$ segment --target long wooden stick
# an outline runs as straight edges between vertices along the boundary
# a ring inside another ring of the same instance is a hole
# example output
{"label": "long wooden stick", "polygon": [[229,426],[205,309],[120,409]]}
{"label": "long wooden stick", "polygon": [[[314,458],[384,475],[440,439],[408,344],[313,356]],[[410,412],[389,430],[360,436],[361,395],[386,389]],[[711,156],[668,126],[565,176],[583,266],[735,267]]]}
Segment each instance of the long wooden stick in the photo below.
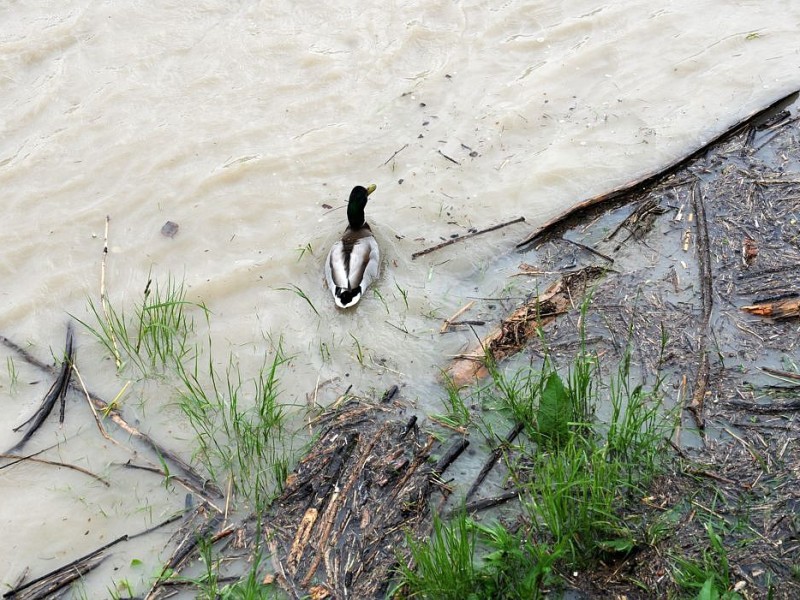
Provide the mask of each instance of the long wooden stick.
{"label": "long wooden stick", "polygon": [[66,468],[80,472],[89,476],[98,481],[107,487],[110,487],[110,483],[103,478],[79,466],[61,462],[48,460],[34,457],[33,455],[21,455],[10,453],[0,453],[0,458],[16,460],[15,464],[27,461],[48,465]]}
{"label": "long wooden stick", "polygon": [[753,113],[743,119],[724,132],[718,135],[697,149],[671,163],[655,172],[652,172],[624,185],[602,194],[584,200],[558,216],[541,226],[516,245],[519,248],[527,245],[533,242],[566,219],[592,206],[616,199],[623,195],[644,187],[675,171],[693,159],[705,152],[712,146],[724,139],[735,134],[765,113],[771,111],[782,104],[791,100],[793,96],[798,95],[798,89],[773,102],[768,106]]}
{"label": "long wooden stick", "polygon": [[696,250],[700,284],[701,306],[698,357],[698,364],[694,387],[687,408],[692,414],[699,429],[704,429],[703,405],[709,383],[710,371],[708,342],[710,321],[713,304],[713,298],[710,247],[705,209],[701,193],[695,184],[692,189],[691,197],[696,218]]}
{"label": "long wooden stick", "polygon": [[108,237],[110,217],[107,215],[105,219],[104,244],[101,265],[100,298],[103,312],[108,325],[113,348],[113,352],[117,369],[121,369],[122,363],[122,359],[117,345],[116,334],[110,318],[108,297],[107,297],[105,281],[106,277],[106,266],[108,254]]}
{"label": "long wooden stick", "polygon": [[783,378],[795,380],[800,381],[800,373],[796,373],[784,371],[767,367],[761,367],[761,370],[766,373],[774,376],[779,378]]}
{"label": "long wooden stick", "polygon": [[[86,555],[52,571],[49,573],[26,583],[16,588],[5,593],[2,598],[14,598],[20,595],[21,592],[38,584],[43,583],[50,579],[54,579],[64,573],[74,572],[74,577],[64,579],[60,581],[54,581],[51,585],[44,588],[41,591],[46,593],[48,596],[70,582],[96,566],[100,562],[94,563],[92,561],[97,558],[107,549],[121,542],[128,540],[128,535],[123,535]],[[38,594],[32,597],[45,597]]]}
{"label": "long wooden stick", "polygon": [[506,222],[475,232],[466,234],[457,238],[453,238],[437,245],[412,254],[412,260],[440,249],[455,243],[463,241],[467,239],[506,227],[510,225],[526,221],[524,217],[518,217],[516,219]]}

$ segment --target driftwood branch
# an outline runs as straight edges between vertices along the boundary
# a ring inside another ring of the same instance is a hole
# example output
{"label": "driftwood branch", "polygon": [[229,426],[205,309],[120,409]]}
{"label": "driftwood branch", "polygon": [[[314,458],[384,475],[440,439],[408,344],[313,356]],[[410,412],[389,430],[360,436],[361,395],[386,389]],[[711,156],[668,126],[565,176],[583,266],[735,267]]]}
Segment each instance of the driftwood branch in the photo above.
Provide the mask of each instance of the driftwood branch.
{"label": "driftwood branch", "polygon": [[707,221],[703,199],[695,184],[692,190],[692,199],[696,220],[696,253],[699,270],[701,307],[698,358],[698,364],[693,391],[687,408],[692,414],[700,430],[704,427],[703,406],[709,383],[710,369],[708,342],[710,321],[713,304],[712,291],[713,280],[711,270],[711,260]]}
{"label": "driftwood branch", "polygon": [[586,199],[573,206],[568,210],[541,226],[516,245],[519,248],[532,243],[567,219],[591,207],[620,198],[624,195],[643,189],[676,171],[693,159],[701,155],[714,145],[727,138],[736,134],[766,113],[785,103],[797,95],[799,91],[795,91],[782,97],[771,104],[767,108],[759,110],[744,118],[726,131],[720,134],[687,155],[656,171],[645,175],[633,181],[608,192]]}
{"label": "driftwood branch", "polygon": [[[148,435],[129,424],[120,413],[96,394],[88,391],[88,396],[96,409],[101,412],[121,429],[143,443],[164,460],[181,470],[196,489],[201,490],[203,495],[209,495],[218,499],[224,496],[217,486],[201,477],[193,468],[177,455],[159,444]],[[0,334],[0,343],[15,352],[28,363],[50,374],[55,374],[55,369],[41,361],[30,353],[6,337]],[[68,387],[82,393],[82,389],[72,381]]]}
{"label": "driftwood branch", "polygon": [[51,598],[55,592],[84,575],[100,564],[105,557],[102,553],[109,548],[129,539],[127,535],[123,535],[86,555],[5,593],[2,598],[13,598],[19,600],[31,600],[43,598]]}
{"label": "driftwood branch", "polygon": [[775,301],[763,302],[752,305],[741,307],[742,310],[754,315],[776,319],[786,319],[800,317],[800,297],[788,298]]}
{"label": "driftwood branch", "polygon": [[520,490],[515,489],[496,496],[482,499],[465,504],[465,510],[468,514],[488,509],[493,507],[518,498],[520,494]]}
{"label": "driftwood branch", "polygon": [[446,241],[429,248],[416,252],[412,254],[412,260],[424,255],[428,254],[458,242],[506,227],[510,225],[526,221],[524,217],[520,217],[513,220],[506,222],[455,238]]}
{"label": "driftwood branch", "polygon": [[20,441],[7,452],[12,453],[24,446],[27,442],[46,420],[58,400],[62,402],[60,421],[63,422],[64,412],[64,399],[70,383],[70,378],[74,356],[73,333],[72,325],[70,322],[67,328],[65,352],[57,378],[51,387],[34,415],[19,427],[13,429],[16,431],[30,422],[30,426]]}
{"label": "driftwood branch", "polygon": [[517,422],[499,445],[495,447],[468,491],[465,497],[467,501],[472,497],[505,450],[513,441],[517,437],[524,427],[523,423]]}
{"label": "driftwood branch", "polygon": [[771,414],[781,414],[790,412],[800,410],[800,400],[793,400],[789,401],[779,401],[766,404],[749,403],[740,401],[733,401],[727,402],[728,405],[739,408],[745,409],[749,412]]}
{"label": "driftwood branch", "polygon": [[529,299],[511,315],[502,321],[498,327],[482,339],[478,348],[457,358],[448,368],[447,373],[455,386],[464,386],[488,375],[488,371],[484,363],[487,353],[497,362],[517,352],[532,338],[539,329],[573,307],[573,298],[581,295],[607,271],[599,267],[592,266],[566,274],[548,287],[544,292]]}

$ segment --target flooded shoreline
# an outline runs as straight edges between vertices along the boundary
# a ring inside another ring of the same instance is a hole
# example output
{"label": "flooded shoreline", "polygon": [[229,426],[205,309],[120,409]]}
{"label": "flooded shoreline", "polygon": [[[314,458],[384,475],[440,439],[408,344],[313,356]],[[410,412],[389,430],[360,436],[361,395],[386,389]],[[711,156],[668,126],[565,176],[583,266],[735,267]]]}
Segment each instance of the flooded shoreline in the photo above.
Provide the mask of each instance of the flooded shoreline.
{"label": "flooded shoreline", "polygon": [[[202,357],[223,369],[233,360],[247,381],[257,375],[280,341],[289,357],[280,384],[288,406],[329,405],[351,385],[363,393],[406,381],[404,392],[422,413],[439,410],[443,396],[437,370],[475,340],[468,327],[446,336],[438,333],[443,320],[475,298],[471,319],[489,324],[536,285],[510,276],[517,267],[513,247],[530,231],[579,202],[662,166],[798,84],[795,9],[730,8],[721,15],[716,4],[679,2],[655,11],[644,1],[617,8],[581,1],[564,6],[483,3],[385,6],[299,8],[289,4],[203,2],[190,8],[167,5],[105,6],[77,0],[54,8],[22,1],[0,9],[0,84],[3,100],[0,182],[3,188],[0,333],[49,365],[60,359],[65,325],[72,316],[94,323],[89,301],[100,301],[105,217],[111,216],[104,284],[112,304],[130,315],[141,302],[148,281],[183,280],[189,301],[206,308],[192,308],[197,343],[214,340]],[[156,524],[183,508],[184,495],[158,477],[124,469],[128,453],[102,438],[83,394],[68,395],[65,427],[51,423],[30,448],[79,465],[112,482],[111,488],[77,475],[25,466],[2,470],[2,525],[19,533],[0,553],[0,581],[8,586],[26,567],[41,572],[77,553]],[[146,424],[154,438],[189,461],[196,451],[195,434],[180,413],[176,383],[122,372],[89,332],[76,329],[79,369],[88,389],[119,405],[133,425]],[[382,279],[356,312],[340,314],[330,305],[321,270],[327,247],[345,225],[342,207],[353,184],[378,183],[369,214],[385,257]],[[3,348],[0,393],[3,448],[17,441],[12,429],[31,415],[52,382]],[[119,568],[138,587],[163,563],[164,540],[137,539],[129,554],[105,565],[93,592],[102,595]],[[524,223],[412,260],[412,254],[445,240],[520,217]],[[167,221],[180,225],[173,238],[160,234]]]}

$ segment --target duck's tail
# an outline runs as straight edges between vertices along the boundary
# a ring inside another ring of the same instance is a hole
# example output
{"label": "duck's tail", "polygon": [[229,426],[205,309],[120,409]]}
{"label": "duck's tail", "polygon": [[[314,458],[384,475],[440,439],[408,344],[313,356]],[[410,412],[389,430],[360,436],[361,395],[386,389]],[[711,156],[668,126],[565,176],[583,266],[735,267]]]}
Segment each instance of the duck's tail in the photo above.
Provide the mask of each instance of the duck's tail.
{"label": "duck's tail", "polygon": [[336,305],[341,308],[348,308],[357,304],[361,297],[362,293],[361,285],[352,289],[336,286],[334,296]]}

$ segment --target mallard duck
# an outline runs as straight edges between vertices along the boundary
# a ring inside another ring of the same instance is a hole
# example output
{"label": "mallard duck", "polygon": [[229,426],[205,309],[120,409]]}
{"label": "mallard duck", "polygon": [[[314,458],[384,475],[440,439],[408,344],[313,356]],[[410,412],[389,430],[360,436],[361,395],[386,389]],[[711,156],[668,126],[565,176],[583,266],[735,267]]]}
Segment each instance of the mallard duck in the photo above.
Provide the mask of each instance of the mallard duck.
{"label": "mallard duck", "polygon": [[365,220],[364,210],[370,194],[376,189],[376,185],[372,184],[367,187],[357,186],[352,189],[347,207],[348,225],[340,241],[336,242],[330,250],[325,265],[325,272],[327,283],[333,295],[336,306],[344,309],[356,305],[373,280],[378,276],[380,263],[379,249],[370,227]]}

